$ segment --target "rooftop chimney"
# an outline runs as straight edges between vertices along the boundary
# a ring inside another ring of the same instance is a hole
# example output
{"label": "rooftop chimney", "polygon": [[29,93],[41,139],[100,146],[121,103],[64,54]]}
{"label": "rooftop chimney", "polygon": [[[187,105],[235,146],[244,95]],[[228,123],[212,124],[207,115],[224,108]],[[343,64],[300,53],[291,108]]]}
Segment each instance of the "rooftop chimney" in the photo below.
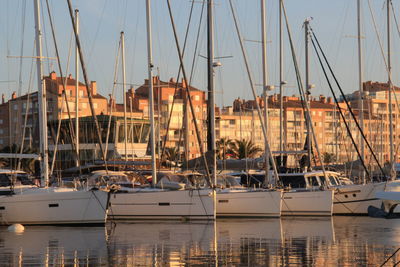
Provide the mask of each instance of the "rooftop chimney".
{"label": "rooftop chimney", "polygon": [[94,96],[97,95],[97,85],[96,81],[91,81],[90,87],[92,92],[93,97]]}
{"label": "rooftop chimney", "polygon": [[5,96],[3,92],[2,97],[2,104],[6,103],[5,102]]}
{"label": "rooftop chimney", "polygon": [[16,99],[17,97],[15,90],[12,94],[12,99]]}

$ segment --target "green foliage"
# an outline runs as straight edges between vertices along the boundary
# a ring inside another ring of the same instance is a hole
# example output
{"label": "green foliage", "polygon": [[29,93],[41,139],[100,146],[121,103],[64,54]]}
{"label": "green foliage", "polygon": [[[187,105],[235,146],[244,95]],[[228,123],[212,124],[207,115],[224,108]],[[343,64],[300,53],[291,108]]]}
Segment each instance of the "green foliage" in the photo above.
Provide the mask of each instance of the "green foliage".
{"label": "green foliage", "polygon": [[262,149],[254,144],[251,140],[246,140],[244,139],[240,140],[236,139],[232,147],[232,151],[236,158],[241,159],[248,158],[252,158],[256,157],[258,153],[259,153],[263,150]]}
{"label": "green foliage", "polygon": [[230,139],[226,138],[222,138],[216,141],[216,155],[218,159],[222,160],[226,159],[228,154],[232,154],[232,148],[235,142]]}
{"label": "green foliage", "polygon": [[178,160],[179,159],[179,155],[178,148],[176,147],[166,147],[165,150],[165,159],[169,161],[174,162]]}
{"label": "green foliage", "polygon": [[326,164],[330,164],[336,162],[336,158],[335,154],[327,152],[324,152],[322,156],[323,158],[323,162]]}

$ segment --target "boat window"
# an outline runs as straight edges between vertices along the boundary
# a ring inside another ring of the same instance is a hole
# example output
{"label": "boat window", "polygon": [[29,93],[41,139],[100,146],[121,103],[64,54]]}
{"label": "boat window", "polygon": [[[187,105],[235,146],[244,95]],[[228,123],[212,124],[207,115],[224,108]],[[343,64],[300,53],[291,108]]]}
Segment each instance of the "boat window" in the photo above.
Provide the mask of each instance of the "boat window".
{"label": "boat window", "polygon": [[306,188],[306,185],[304,176],[300,175],[291,175],[289,176],[283,175],[279,177],[284,186],[287,187],[289,186],[293,188]]}
{"label": "boat window", "polygon": [[8,176],[9,175],[4,174],[0,174],[0,187],[6,187],[11,186],[11,181]]}
{"label": "boat window", "polygon": [[308,177],[308,179],[310,186],[319,186],[319,184],[318,180],[316,176],[311,176],[313,177]]}
{"label": "boat window", "polygon": [[29,179],[28,175],[26,174],[17,174],[17,180],[23,185],[34,185],[33,181]]}
{"label": "boat window", "polygon": [[331,184],[334,185],[338,185],[338,184],[334,176],[330,175],[329,178]]}
{"label": "boat window", "polygon": [[325,176],[319,176],[319,178],[321,182],[322,185],[326,185],[326,180]]}

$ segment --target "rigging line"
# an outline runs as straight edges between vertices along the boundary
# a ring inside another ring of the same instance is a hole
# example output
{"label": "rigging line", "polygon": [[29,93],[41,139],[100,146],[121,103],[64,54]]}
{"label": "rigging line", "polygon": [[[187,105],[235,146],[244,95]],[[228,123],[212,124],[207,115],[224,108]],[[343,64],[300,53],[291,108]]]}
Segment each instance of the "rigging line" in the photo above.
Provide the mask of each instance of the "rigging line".
{"label": "rigging line", "polygon": [[22,12],[21,31],[21,43],[20,54],[21,56],[19,64],[19,82],[18,93],[18,97],[20,97],[22,93],[22,74],[23,60],[22,55],[23,57],[24,45],[25,26],[26,8],[26,0],[23,0],[22,7]]}
{"label": "rigging line", "polygon": [[[50,55],[50,51],[49,50],[46,29],[46,24],[43,20],[42,27],[43,25],[43,34],[45,38],[44,38],[46,54],[49,56]],[[50,67],[50,62],[48,59],[47,64],[48,73],[50,73],[51,68]],[[41,9],[41,14],[43,18],[45,17],[44,14],[44,9]]]}
{"label": "rigging line", "polygon": [[[294,45],[291,32],[285,5],[282,0],[282,8],[284,16],[291,50],[292,58],[294,64],[295,70],[298,86],[299,91],[302,96],[302,103],[304,103],[305,110],[306,112],[304,117],[308,119],[308,123],[311,131],[312,136],[315,146],[317,154],[320,160],[320,165],[322,169],[324,176],[327,177],[319,148],[316,136],[314,127],[312,121],[309,102],[307,101],[307,97],[303,87],[302,78],[301,80],[300,72],[297,59]],[[311,139],[308,145],[312,151]],[[314,155],[314,164],[317,165],[315,157]]]}
{"label": "rigging line", "polygon": [[[117,83],[118,75],[119,58],[120,54],[121,44],[121,39],[119,39],[118,47],[117,52],[116,59],[114,67],[114,80],[112,90],[110,97],[110,111],[107,129],[106,139],[105,146],[105,158],[107,158],[108,149],[109,141],[109,137],[111,129],[110,130],[111,127],[112,115],[114,103],[114,96]],[[118,138],[116,135],[114,138]],[[132,141],[133,143],[133,138]]]}
{"label": "rigging line", "polygon": [[[50,173],[53,173],[54,168],[56,159],[56,156],[58,148],[58,144],[61,127],[62,118],[61,114],[62,114],[64,107],[65,102],[68,108],[68,102],[66,101],[61,101],[61,107],[60,116],[58,120],[58,124],[57,131],[56,139],[54,143],[55,143],[51,166]],[[72,51],[72,46],[73,34],[71,31],[71,36],[70,38],[68,56],[66,69],[67,73],[68,73],[70,62],[71,55]],[[64,79],[63,83],[64,89],[66,86],[67,79]],[[64,94],[65,96],[65,90],[63,90],[62,93],[62,99]],[[71,145],[73,142],[73,138],[71,138]],[[71,118],[69,121],[71,122]],[[70,126],[71,129],[71,124]]]}
{"label": "rigging line", "polygon": [[[323,63],[319,53],[317,49],[313,38],[311,38],[311,40],[312,44],[317,56],[321,67],[331,92],[333,96],[339,112],[345,125],[348,135],[352,142],[354,147],[363,167],[370,178],[372,178],[370,173],[368,169],[365,164],[364,160],[361,156],[361,154],[358,148],[351,132],[350,127],[344,115],[340,106],[337,98],[332,86],[325,68],[323,65]],[[313,30],[310,27],[311,31]]]}
{"label": "rigging line", "polygon": [[233,6],[232,0],[229,0],[230,7],[237,35],[240,45],[245,65],[249,82],[250,84],[251,89],[256,105],[257,112],[260,123],[265,141],[266,155],[267,156],[268,155],[271,160],[274,174],[276,178],[277,182],[279,178],[277,169],[274,158],[270,149],[270,146],[268,141],[268,137],[266,129],[265,124],[259,104],[257,100],[257,96],[255,88],[251,74],[251,71],[248,62],[245,47],[244,49],[243,39],[242,39],[237,19],[235,10]]}
{"label": "rigging line", "polygon": [[[164,137],[164,143],[162,148],[161,157],[160,157],[162,160],[165,150],[169,131],[175,102],[176,95],[177,93],[178,85],[181,73],[181,65],[180,63],[178,72],[174,91],[172,104],[171,106],[171,110],[169,114],[166,131],[166,133]],[[184,56],[186,49],[188,35],[190,28],[192,17],[193,9],[195,1],[192,1],[192,5],[191,6],[187,25],[186,30],[183,47],[183,52],[182,50],[183,56]],[[203,0],[203,4],[202,9],[201,16],[202,18],[203,9],[205,1]],[[178,142],[178,148],[180,145],[180,139]],[[189,89],[190,87],[191,81],[189,81]],[[196,54],[196,50],[195,48],[194,54]],[[185,151],[186,154],[189,151]],[[200,19],[200,23],[201,25],[201,21]],[[185,98],[185,102],[186,104],[186,100]],[[160,90],[160,88],[157,89]],[[188,140],[185,141],[188,142]]]}
{"label": "rigging line", "polygon": [[368,169],[366,166],[364,161],[354,139],[349,125],[346,120],[345,116],[343,113],[342,109],[339,105],[339,103],[328,76],[325,68],[323,65],[322,60],[319,53],[316,48],[313,38],[311,38],[311,40],[312,44],[317,56],[321,67],[331,92],[334,98],[337,108],[344,123],[347,131],[348,135],[352,142],[363,167],[365,170],[367,175],[371,178],[372,178]]}
{"label": "rigging line", "polygon": [[[204,164],[207,177],[206,181],[211,188],[212,186],[211,176],[210,174],[206,157],[204,152],[202,139],[201,138],[199,129],[191,97],[190,90],[188,84],[186,84],[185,88],[188,96],[189,104],[193,119],[197,139]],[[170,20],[174,35],[174,37],[178,54],[180,63],[182,68],[183,77],[187,82],[187,78],[182,55],[178,39],[177,33],[173,16],[170,3],[170,0],[166,0],[167,2]]]}
{"label": "rigging line", "polygon": [[[357,119],[354,114],[352,109],[342,89],[335,75],[334,74],[332,69],[327,59],[325,54],[322,49],[322,48],[312,28],[310,28],[312,35],[315,40],[316,44],[317,44],[320,51],[333,78],[343,98],[350,113],[350,114],[354,121],[358,129],[369,149],[372,155],[377,163],[379,168],[383,175],[384,175],[384,173],[383,169],[376,156],[371,146],[363,132],[359,124]],[[355,147],[357,147],[356,144]]]}
{"label": "rigging line", "polygon": [[[21,156],[23,153],[25,136],[26,132],[27,122],[29,111],[30,100],[33,77],[34,65],[34,61],[33,59],[31,63],[30,74],[29,79],[27,96],[26,109],[24,119],[24,123],[21,141],[20,154]],[[18,158],[17,161],[17,170],[19,170],[21,166],[21,163],[22,159]],[[35,48],[35,40],[34,42],[32,54],[34,54]]]}
{"label": "rigging line", "polygon": [[101,130],[99,126],[98,120],[96,116],[96,114],[93,103],[92,91],[89,87],[89,81],[88,76],[86,70],[85,62],[83,54],[80,40],[79,36],[77,32],[76,24],[74,16],[72,7],[71,0],[67,0],[68,7],[71,21],[74,32],[76,44],[78,48],[80,61],[84,78],[85,82],[86,90],[88,97],[92,117],[95,123],[95,125],[98,141],[100,148],[101,153],[103,157],[105,164],[106,165],[107,165],[103,146]]}
{"label": "rigging line", "polygon": [[[60,74],[61,77],[65,76],[63,74],[60,57],[57,43],[55,31],[55,26],[54,26],[52,17],[49,4],[49,0],[46,0],[46,3],[51,30],[54,45],[56,54],[58,67]],[[74,139],[75,137],[75,133],[74,128],[72,123],[72,119],[69,106],[68,99],[66,93],[66,85],[67,77],[64,77],[62,85],[64,94],[64,99],[66,103],[66,105],[68,116],[69,125],[71,134],[71,138]],[[74,151],[75,157],[76,155],[78,162],[79,160],[79,156],[76,150],[76,144],[73,142],[71,142],[71,146]]]}
{"label": "rigging line", "polygon": [[[368,4],[370,12],[372,17],[374,28],[378,41],[380,48],[381,53],[383,61],[384,61],[385,68],[387,72],[390,76],[390,81],[392,81],[392,72],[390,71],[389,70],[387,61],[385,55],[382,42],[378,31],[374,14],[370,4],[370,0],[368,0]],[[389,85],[389,91],[390,89],[393,93],[395,100],[397,108],[400,110],[400,107],[398,99],[392,84]],[[399,28],[397,23],[397,19],[395,19],[397,28],[399,30]],[[393,5],[391,0],[390,2],[393,9]],[[400,35],[400,31],[399,31],[399,35]]]}
{"label": "rigging line", "polygon": [[393,254],[389,257],[380,265],[381,267],[385,265],[391,258],[395,256],[400,249],[399,247]]}
{"label": "rigging line", "polygon": [[95,46],[97,42],[98,32],[99,34],[100,27],[102,23],[104,15],[108,0],[106,0],[103,7],[100,18],[98,20],[99,22],[96,29],[95,36],[93,40],[92,44],[88,57],[88,62],[91,62],[91,60],[93,53],[95,49]]}
{"label": "rigging line", "polygon": [[203,0],[202,4],[201,13],[200,11],[199,25],[197,31],[196,41],[194,50],[194,54],[193,54],[191,70],[189,80],[189,85],[192,83],[194,72],[197,55],[197,53],[199,42],[201,29],[204,12],[205,2],[207,0]]}
{"label": "rigging line", "polygon": [[[130,47],[131,44],[133,44],[133,51],[132,58],[134,59],[136,55],[136,51],[137,43],[140,43],[138,42],[137,41],[137,35],[139,34],[135,34],[133,37],[133,41],[128,44],[128,52],[131,48]],[[134,84],[134,64],[136,63],[135,60],[131,60],[131,68],[130,83]],[[138,32],[138,30],[139,18],[141,13],[138,13],[140,14],[136,16],[136,21],[135,25],[134,32]]]}

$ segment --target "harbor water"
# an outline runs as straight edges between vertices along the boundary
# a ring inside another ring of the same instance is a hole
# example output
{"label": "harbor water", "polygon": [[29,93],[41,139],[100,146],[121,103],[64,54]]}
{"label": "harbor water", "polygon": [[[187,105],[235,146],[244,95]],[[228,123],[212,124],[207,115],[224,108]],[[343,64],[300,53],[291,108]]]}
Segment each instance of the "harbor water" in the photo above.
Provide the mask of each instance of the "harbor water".
{"label": "harbor water", "polygon": [[[274,219],[245,219],[219,220],[207,223],[193,222],[129,222],[107,223],[105,227],[65,227],[43,226],[26,226],[23,233],[8,232],[7,227],[0,227],[0,266],[188,266],[351,266],[379,266],[400,247],[400,219],[377,219],[366,217],[343,217],[322,218],[301,217]],[[400,253],[395,255],[388,261],[387,266],[392,266],[400,260]]]}

